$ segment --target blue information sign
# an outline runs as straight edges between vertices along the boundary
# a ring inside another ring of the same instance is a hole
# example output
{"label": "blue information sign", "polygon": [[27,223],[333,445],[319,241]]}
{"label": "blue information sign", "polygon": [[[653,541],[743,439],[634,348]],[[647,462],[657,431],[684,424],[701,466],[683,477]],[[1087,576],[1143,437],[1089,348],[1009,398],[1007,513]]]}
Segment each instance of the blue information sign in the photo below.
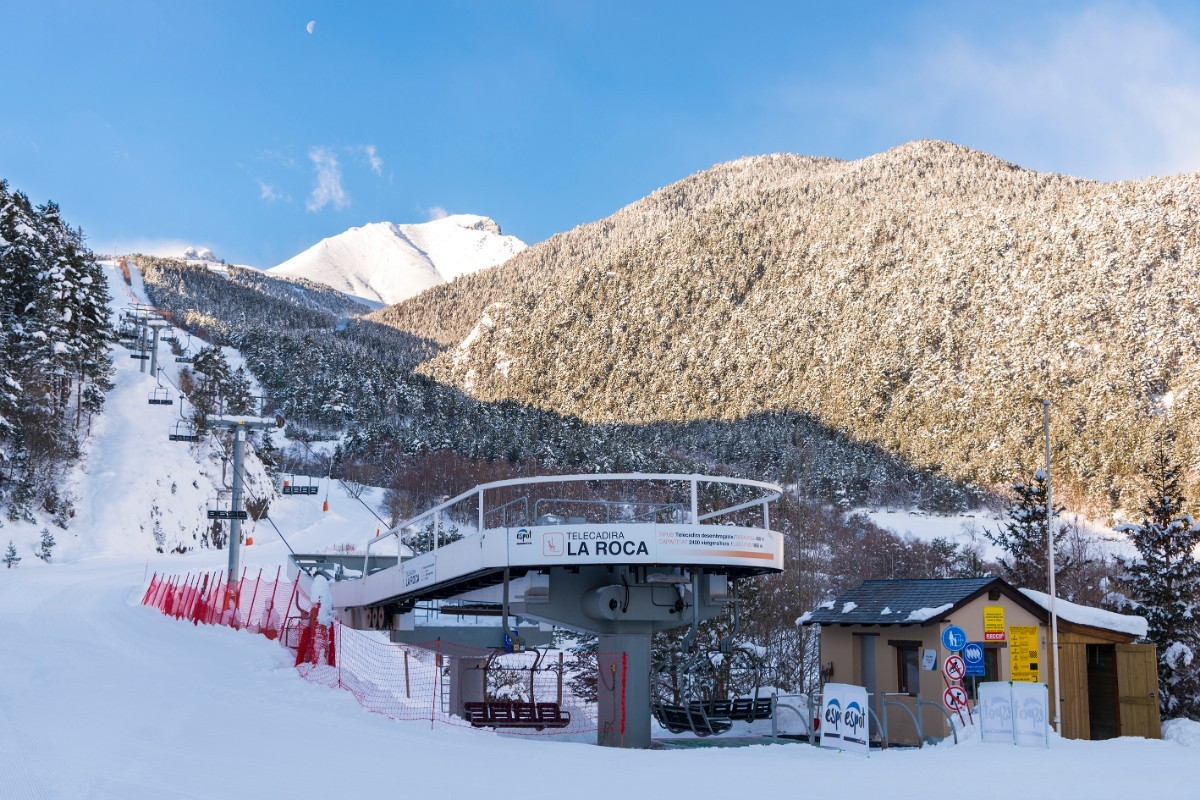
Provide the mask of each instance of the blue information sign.
{"label": "blue information sign", "polygon": [[943,645],[947,650],[955,652],[961,651],[966,645],[968,641],[964,630],[958,626],[951,625],[943,631],[941,639]]}
{"label": "blue information sign", "polygon": [[966,676],[985,676],[984,651],[982,643],[978,642],[969,642],[962,651],[962,656],[964,660],[966,668],[965,672]]}

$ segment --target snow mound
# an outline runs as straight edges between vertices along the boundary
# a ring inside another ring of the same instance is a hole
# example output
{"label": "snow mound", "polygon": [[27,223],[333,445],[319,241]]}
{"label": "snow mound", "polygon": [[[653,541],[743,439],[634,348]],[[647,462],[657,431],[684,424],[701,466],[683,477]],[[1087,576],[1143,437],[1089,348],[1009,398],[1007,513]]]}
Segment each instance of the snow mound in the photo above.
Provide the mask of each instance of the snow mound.
{"label": "snow mound", "polygon": [[492,219],[478,215],[458,214],[421,224],[372,223],[323,240],[302,253],[267,271],[274,276],[306,278],[326,285],[376,307],[401,302],[423,291],[463,275],[500,264],[525,249],[526,245],[515,237],[503,235],[499,225]]}

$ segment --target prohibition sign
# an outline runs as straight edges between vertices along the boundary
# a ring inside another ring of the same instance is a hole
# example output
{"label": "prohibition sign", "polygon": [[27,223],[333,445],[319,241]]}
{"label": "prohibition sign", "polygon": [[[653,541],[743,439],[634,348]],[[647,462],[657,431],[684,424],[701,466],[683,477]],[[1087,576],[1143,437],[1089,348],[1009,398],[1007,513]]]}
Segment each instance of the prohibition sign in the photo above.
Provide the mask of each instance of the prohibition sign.
{"label": "prohibition sign", "polygon": [[957,655],[952,655],[946,658],[943,668],[943,672],[946,678],[950,681],[958,681],[965,677],[966,671],[966,667],[963,658]]}
{"label": "prohibition sign", "polygon": [[954,711],[960,711],[968,706],[968,700],[966,690],[961,686],[954,685],[949,687],[944,691],[943,700],[947,708]]}

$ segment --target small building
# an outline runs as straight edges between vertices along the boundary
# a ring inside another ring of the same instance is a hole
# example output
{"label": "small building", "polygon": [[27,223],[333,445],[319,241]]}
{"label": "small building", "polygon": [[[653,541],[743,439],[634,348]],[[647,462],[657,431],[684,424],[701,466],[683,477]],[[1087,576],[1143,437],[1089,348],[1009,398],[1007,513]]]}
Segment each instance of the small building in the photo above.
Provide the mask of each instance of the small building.
{"label": "small building", "polygon": [[[820,626],[821,679],[865,686],[871,695],[872,714],[887,713],[887,730],[890,743],[916,743],[915,715],[919,713],[926,738],[949,735],[947,717],[940,707],[947,684],[941,669],[951,652],[942,643],[943,632],[952,625],[964,630],[968,641],[982,644],[984,675],[963,680],[969,696],[974,699],[976,681],[1033,681],[1049,685],[1051,722],[1055,705],[1048,594],[1018,589],[998,578],[870,580],[799,618],[799,624]],[[1146,634],[1146,620],[1057,600],[1056,604],[1061,691],[1061,735],[1074,739],[1104,739],[1119,736],[1161,737],[1158,703],[1157,663],[1154,645],[1134,643]]]}

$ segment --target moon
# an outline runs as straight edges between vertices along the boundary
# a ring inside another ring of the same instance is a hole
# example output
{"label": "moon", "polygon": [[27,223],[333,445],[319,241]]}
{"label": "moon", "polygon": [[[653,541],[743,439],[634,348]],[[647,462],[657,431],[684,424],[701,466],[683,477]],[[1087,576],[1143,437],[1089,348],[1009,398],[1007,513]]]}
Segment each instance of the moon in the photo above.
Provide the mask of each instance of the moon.
{"label": "moon", "polygon": [[316,23],[315,20],[307,22],[306,29],[309,34],[312,34],[314,31]]}

